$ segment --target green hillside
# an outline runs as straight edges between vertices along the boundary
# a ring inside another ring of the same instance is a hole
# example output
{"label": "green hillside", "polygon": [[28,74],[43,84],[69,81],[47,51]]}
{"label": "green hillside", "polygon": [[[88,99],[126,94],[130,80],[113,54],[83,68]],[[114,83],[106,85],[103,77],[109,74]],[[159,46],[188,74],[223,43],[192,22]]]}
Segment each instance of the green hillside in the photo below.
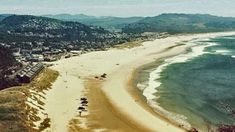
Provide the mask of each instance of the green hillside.
{"label": "green hillside", "polygon": [[230,31],[235,29],[235,18],[227,17],[220,17],[204,14],[163,14],[155,17],[148,17],[144,19],[134,23],[128,25],[123,28],[124,33],[125,32],[132,33],[153,32],[159,32],[178,33],[194,33],[209,32],[226,31]]}

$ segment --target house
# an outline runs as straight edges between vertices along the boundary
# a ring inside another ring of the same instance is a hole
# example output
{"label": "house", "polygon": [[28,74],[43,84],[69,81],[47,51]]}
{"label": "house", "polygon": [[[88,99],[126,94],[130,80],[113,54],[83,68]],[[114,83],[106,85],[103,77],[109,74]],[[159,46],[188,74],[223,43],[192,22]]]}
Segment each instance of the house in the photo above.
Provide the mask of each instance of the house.
{"label": "house", "polygon": [[26,66],[22,69],[16,74],[16,77],[20,83],[29,83],[41,72],[44,68],[43,64],[42,63],[38,63],[34,65],[30,64]]}

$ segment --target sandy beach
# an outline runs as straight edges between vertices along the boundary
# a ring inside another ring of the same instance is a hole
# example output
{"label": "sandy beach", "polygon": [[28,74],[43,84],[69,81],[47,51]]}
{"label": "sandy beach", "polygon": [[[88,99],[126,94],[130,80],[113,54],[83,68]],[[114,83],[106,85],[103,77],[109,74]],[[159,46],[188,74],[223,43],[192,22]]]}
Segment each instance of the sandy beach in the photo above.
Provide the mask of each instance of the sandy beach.
{"label": "sandy beach", "polygon": [[[111,49],[107,51],[102,51],[92,52],[76,57],[61,60],[53,63],[54,65],[52,69],[59,71],[60,75],[53,85],[51,90],[46,92],[44,109],[51,121],[51,127],[45,131],[59,132],[72,131],[135,131],[147,131],[151,132],[162,131],[171,131],[169,132],[185,131],[186,130],[164,118],[164,115],[157,115],[152,108],[147,105],[145,98],[141,95],[140,91],[133,85],[133,77],[135,70],[144,65],[163,58],[166,58],[177,55],[184,52],[189,46],[180,44],[180,42],[193,40],[194,39],[211,38],[219,36],[234,35],[235,32],[225,32],[223,33],[216,33],[196,34],[172,36],[167,38],[159,39],[152,41],[146,42],[141,46],[135,47],[131,49]],[[88,98],[88,111],[83,113],[82,117],[79,117],[77,109],[80,104],[79,100],[83,97]],[[107,78],[100,79],[100,77],[103,73],[107,74]]]}

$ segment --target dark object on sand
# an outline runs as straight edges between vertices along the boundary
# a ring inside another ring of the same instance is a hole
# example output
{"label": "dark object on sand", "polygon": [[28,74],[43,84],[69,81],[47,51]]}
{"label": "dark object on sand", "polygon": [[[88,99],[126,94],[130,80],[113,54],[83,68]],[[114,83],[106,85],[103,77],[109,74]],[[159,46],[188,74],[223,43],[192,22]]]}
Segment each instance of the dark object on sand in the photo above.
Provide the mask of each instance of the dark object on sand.
{"label": "dark object on sand", "polygon": [[195,128],[191,128],[193,129],[189,130],[189,132],[197,132],[199,131]]}
{"label": "dark object on sand", "polygon": [[83,101],[88,99],[87,98],[82,98],[79,100]]}
{"label": "dark object on sand", "polygon": [[106,78],[107,76],[107,74],[105,72],[104,74],[100,76],[103,78]]}
{"label": "dark object on sand", "polygon": [[85,111],[87,110],[83,107],[78,107],[78,110]]}
{"label": "dark object on sand", "polygon": [[80,103],[83,104],[88,104],[88,101],[86,100],[84,100]]}
{"label": "dark object on sand", "polygon": [[86,104],[82,104],[83,107],[89,106]]}

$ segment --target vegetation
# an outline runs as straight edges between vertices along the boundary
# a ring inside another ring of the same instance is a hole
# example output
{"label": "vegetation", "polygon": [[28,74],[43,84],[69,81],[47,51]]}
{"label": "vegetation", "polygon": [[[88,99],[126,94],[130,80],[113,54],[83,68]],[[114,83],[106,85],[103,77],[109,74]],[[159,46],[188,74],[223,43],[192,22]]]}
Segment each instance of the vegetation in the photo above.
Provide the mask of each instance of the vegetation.
{"label": "vegetation", "polygon": [[51,122],[50,118],[46,118],[46,120],[45,118],[41,124],[40,122],[39,131],[42,131],[51,126],[50,123]]}
{"label": "vegetation", "polygon": [[0,47],[0,69],[6,69],[16,64],[17,63],[15,59],[12,54],[12,52],[8,49],[1,46]]}
{"label": "vegetation", "polygon": [[103,29],[89,26],[76,22],[66,22],[55,19],[48,18],[44,17],[40,17],[27,15],[13,15],[8,17],[7,17],[0,22],[0,31],[3,32],[7,32],[18,33],[26,33],[30,32],[33,33],[42,34],[47,33],[47,37],[51,36],[52,38],[52,34],[55,38],[65,38],[70,39],[81,36],[82,33],[87,34],[87,36],[91,38],[95,37],[97,36],[91,35],[95,33],[103,34],[110,33]]}
{"label": "vegetation", "polygon": [[[40,102],[39,98],[34,98],[38,103],[36,107],[38,107],[38,109],[32,107],[25,102],[27,102],[27,98],[31,98],[35,97],[47,89],[50,88],[52,82],[57,78],[58,74],[58,72],[49,69],[45,69],[33,82],[27,85],[14,87],[10,88],[0,91],[0,128],[1,132],[22,132],[20,131],[27,132],[36,132],[49,126],[50,126],[50,119],[48,118],[44,119],[41,124],[39,130],[38,130],[32,127],[34,127],[33,121],[38,121],[41,119],[36,115],[39,108],[40,110]],[[28,91],[31,90],[36,91],[35,93],[31,92]]]}
{"label": "vegetation", "polygon": [[12,15],[10,14],[0,14],[0,21],[1,21],[7,17]]}
{"label": "vegetation", "polygon": [[1,46],[0,47],[0,83],[1,81],[0,86],[0,90],[1,90],[7,87],[18,85],[18,83],[14,80],[7,78],[5,78],[5,75],[9,74],[10,70],[14,67],[20,66],[21,65],[17,62],[12,54],[12,52],[8,49]]}
{"label": "vegetation", "polygon": [[101,50],[119,43],[125,42],[133,38],[140,37],[140,35],[136,35],[119,33],[111,32],[104,29],[100,27],[92,26],[88,26],[78,22],[64,21],[56,19],[35,16],[25,15],[12,15],[0,21],[0,43],[4,43],[10,45],[21,43],[39,43],[39,42],[43,43],[43,46],[51,47],[55,49],[60,49],[62,46],[62,49],[71,49],[70,46],[74,50],[92,49],[96,49]]}
{"label": "vegetation", "polygon": [[152,17],[148,17],[137,22],[128,25],[123,28],[123,31],[129,33],[133,33],[154,32],[167,32],[172,34],[179,33],[192,33],[211,32],[226,31],[230,31],[235,29],[235,18],[227,17],[219,17],[210,15],[194,14],[163,14],[158,16]]}
{"label": "vegetation", "polygon": [[45,90],[49,90],[52,84],[51,83],[55,81],[59,74],[57,71],[54,71],[46,68],[41,75],[28,85],[32,88],[31,89],[37,92],[43,92]]}
{"label": "vegetation", "polygon": [[28,116],[30,109],[29,111],[25,110],[29,108],[26,103],[25,104],[27,98],[25,95],[26,92],[27,94],[27,90],[26,88],[18,87],[14,87],[4,90],[0,91],[0,129],[2,132],[6,132],[13,131],[13,132],[22,131],[28,132],[29,131],[33,131],[33,128],[30,126],[34,125],[29,121]]}

